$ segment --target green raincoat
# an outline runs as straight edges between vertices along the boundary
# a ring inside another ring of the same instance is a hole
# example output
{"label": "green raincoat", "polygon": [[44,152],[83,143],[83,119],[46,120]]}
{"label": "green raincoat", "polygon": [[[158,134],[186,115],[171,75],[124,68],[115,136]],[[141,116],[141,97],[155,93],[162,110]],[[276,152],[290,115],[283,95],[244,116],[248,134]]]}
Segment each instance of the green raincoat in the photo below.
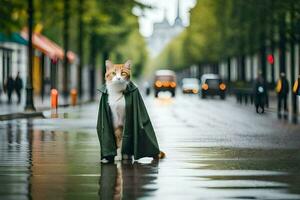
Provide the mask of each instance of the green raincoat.
{"label": "green raincoat", "polygon": [[[134,83],[130,81],[127,86],[126,90],[123,92],[125,97],[126,106],[125,111],[126,111],[123,131],[122,150],[122,154],[133,155],[135,160],[144,157],[153,157],[157,156],[160,152],[154,130],[149,117],[145,106],[140,93],[137,87]],[[116,146],[111,111],[108,102],[108,95],[105,83],[99,90],[102,94],[101,96],[98,114],[97,131],[100,144],[101,148],[101,158],[111,157],[116,155]]]}

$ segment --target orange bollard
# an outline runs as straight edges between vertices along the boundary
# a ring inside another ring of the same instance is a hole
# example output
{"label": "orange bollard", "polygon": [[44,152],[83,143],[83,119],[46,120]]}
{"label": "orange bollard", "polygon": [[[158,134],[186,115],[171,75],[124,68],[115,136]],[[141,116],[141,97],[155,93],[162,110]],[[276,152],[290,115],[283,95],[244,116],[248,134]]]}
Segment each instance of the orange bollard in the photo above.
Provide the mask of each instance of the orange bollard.
{"label": "orange bollard", "polygon": [[55,89],[51,89],[51,108],[53,109],[57,109],[58,105],[58,91]]}
{"label": "orange bollard", "polygon": [[76,89],[72,89],[70,92],[71,100],[71,105],[74,106],[77,104],[77,90]]}

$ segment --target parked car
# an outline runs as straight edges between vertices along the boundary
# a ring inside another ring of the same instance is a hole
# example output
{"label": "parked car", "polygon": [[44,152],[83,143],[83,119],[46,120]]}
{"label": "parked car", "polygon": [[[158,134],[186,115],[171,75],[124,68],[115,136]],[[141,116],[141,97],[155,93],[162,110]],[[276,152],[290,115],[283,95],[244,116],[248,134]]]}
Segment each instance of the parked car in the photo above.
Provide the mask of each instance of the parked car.
{"label": "parked car", "polygon": [[182,80],[182,92],[185,93],[189,93],[196,94],[198,93],[200,88],[199,87],[199,80],[196,78],[185,78],[183,79]]}
{"label": "parked car", "polygon": [[203,74],[201,78],[201,97],[204,98],[209,95],[212,96],[216,95],[220,96],[221,99],[225,99],[226,95],[226,91],[227,87],[225,83],[222,80],[219,75],[215,74]]}
{"label": "parked car", "polygon": [[170,70],[158,70],[155,72],[154,83],[154,93],[155,97],[157,97],[159,92],[163,91],[167,91],[171,92],[173,98],[175,96],[176,86],[177,86],[176,81],[176,75],[174,71]]}

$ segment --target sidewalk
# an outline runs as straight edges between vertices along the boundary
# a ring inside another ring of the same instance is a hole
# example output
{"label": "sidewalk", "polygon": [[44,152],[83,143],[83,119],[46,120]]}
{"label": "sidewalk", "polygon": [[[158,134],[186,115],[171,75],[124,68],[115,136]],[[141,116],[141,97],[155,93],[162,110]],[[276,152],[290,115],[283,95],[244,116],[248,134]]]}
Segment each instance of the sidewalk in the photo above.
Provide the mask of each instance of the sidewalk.
{"label": "sidewalk", "polygon": [[[40,117],[44,117],[43,112],[51,109],[50,98],[51,97],[47,96],[42,101],[41,97],[34,97],[34,104],[36,111],[32,112],[29,112],[24,110],[25,106],[25,97],[23,97],[21,103],[17,105],[17,100],[15,96],[13,96],[11,105],[10,103],[9,105],[6,98],[2,96],[2,100],[0,104],[0,121],[3,120],[7,120],[19,118]],[[64,100],[62,96],[60,96],[58,100],[58,106],[61,107],[66,107],[70,106],[70,99],[67,101]],[[79,104],[84,104],[89,102],[87,97],[83,97],[83,99],[81,103],[77,102]]]}
{"label": "sidewalk", "polygon": [[[21,103],[17,105],[17,101],[14,97],[11,104],[7,104],[7,100],[3,101],[0,104],[0,115],[9,114],[11,113],[24,112],[25,104],[25,98],[23,98]],[[35,97],[34,100],[34,105],[36,109],[36,111],[42,111],[46,109],[50,109],[50,97],[47,97],[42,101],[40,97]],[[59,99],[59,102],[62,102],[62,99]]]}

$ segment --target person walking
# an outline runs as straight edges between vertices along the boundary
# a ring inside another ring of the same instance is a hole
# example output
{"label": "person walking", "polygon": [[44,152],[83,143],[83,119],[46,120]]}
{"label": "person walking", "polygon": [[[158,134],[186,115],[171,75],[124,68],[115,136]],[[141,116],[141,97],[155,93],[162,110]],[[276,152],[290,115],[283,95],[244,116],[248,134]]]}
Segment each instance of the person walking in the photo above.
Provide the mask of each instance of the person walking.
{"label": "person walking", "polygon": [[11,104],[11,100],[12,94],[14,90],[14,78],[13,80],[12,76],[9,76],[6,83],[6,88],[8,99],[8,104]]}
{"label": "person walking", "polygon": [[21,95],[23,87],[23,82],[20,76],[20,73],[18,72],[16,77],[15,80],[15,89],[17,96],[18,100],[18,104],[22,103],[21,102]]}
{"label": "person walking", "polygon": [[288,116],[288,109],[287,100],[289,92],[289,83],[286,77],[285,73],[282,72],[278,81],[277,82],[276,90],[277,94],[278,102],[278,118],[281,118],[282,116],[282,106],[284,110],[284,111],[283,115],[286,120]]}
{"label": "person walking", "polygon": [[253,94],[254,92],[254,101],[256,109],[256,113],[264,113],[264,109],[267,102],[267,96],[268,96],[266,83],[261,74],[260,73],[255,81],[254,88]]}

